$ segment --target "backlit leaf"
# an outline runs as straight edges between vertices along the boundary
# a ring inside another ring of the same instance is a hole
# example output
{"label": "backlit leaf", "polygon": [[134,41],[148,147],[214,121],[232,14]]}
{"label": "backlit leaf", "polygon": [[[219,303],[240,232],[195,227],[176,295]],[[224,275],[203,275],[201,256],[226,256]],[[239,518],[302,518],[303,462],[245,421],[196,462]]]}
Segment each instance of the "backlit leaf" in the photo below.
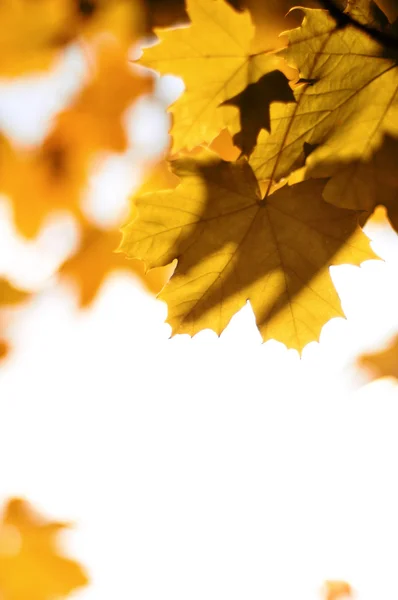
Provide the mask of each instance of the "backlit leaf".
{"label": "backlit leaf", "polygon": [[148,268],[163,266],[178,258],[178,264],[174,274],[159,296],[168,304],[168,320],[174,333],[188,333],[192,335],[208,327],[220,334],[228,324],[233,315],[250,300],[263,341],[273,338],[301,351],[308,342],[318,339],[322,327],[330,318],[343,315],[339,299],[331,280],[328,266],[346,263],[357,264],[375,257],[365,236],[357,226],[356,212],[339,209],[324,202],[321,195],[326,181],[312,180],[291,187],[285,186],[263,201],[253,171],[243,158],[236,163],[226,163],[207,151],[201,157],[176,160],[172,164],[173,171],[181,177],[181,184],[175,189],[147,194],[136,200],[139,217],[125,227],[122,248],[129,256],[144,260]]}
{"label": "backlit leaf", "polygon": [[295,169],[303,166],[305,161],[305,142],[315,147],[306,161],[312,176],[329,176],[328,166],[330,162],[348,162],[355,159],[367,160],[380,145],[386,133],[394,135],[398,134],[398,69],[393,51],[388,52],[369,36],[353,27],[337,28],[334,21],[325,10],[306,9],[302,27],[288,32],[289,47],[281,52],[290,65],[297,67],[304,83],[295,90],[296,104],[273,103],[271,107],[271,134],[261,131],[257,146],[251,157],[251,164],[258,178],[274,181],[278,181]]}
{"label": "backlit leaf", "polygon": [[173,125],[171,133],[173,138],[173,154],[183,148],[191,149],[203,143],[210,143],[222,129],[228,126],[235,132],[239,130],[239,118],[238,111],[228,106],[219,107],[227,100],[241,93],[248,85],[257,81],[264,74],[279,68],[280,60],[276,55],[267,53],[269,48],[265,39],[260,47],[253,44],[254,29],[248,12],[238,13],[223,0],[187,0],[187,9],[192,25],[172,30],[155,30],[159,38],[159,43],[145,50],[140,63],[157,71],[161,74],[171,74],[182,78],[186,88],[182,95],[172,106],[170,111],[173,116]]}

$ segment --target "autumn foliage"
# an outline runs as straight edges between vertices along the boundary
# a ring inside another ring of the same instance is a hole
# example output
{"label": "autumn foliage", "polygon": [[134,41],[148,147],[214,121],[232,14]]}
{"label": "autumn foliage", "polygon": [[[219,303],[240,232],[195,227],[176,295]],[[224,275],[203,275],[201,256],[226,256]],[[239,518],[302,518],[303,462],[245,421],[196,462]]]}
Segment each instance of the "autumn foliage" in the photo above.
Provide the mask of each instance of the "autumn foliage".
{"label": "autumn foliage", "polygon": [[[344,264],[360,266],[364,261],[377,259],[362,228],[378,206],[383,205],[391,226],[398,232],[398,46],[397,29],[398,3],[355,0],[328,2],[309,1],[289,12],[294,2],[278,0],[173,0],[6,0],[0,4],[0,76],[8,81],[49,72],[73,44],[83,52],[87,72],[80,90],[54,118],[40,143],[21,145],[0,131],[0,192],[10,208],[17,235],[35,240],[51,215],[64,211],[73,218],[80,231],[80,246],[57,268],[57,281],[73,281],[81,307],[89,306],[109,272],[122,269],[132,273],[167,305],[173,335],[210,329],[220,335],[237,312],[249,301],[264,342],[272,338],[301,353],[307,343],[318,340],[323,326],[333,317],[345,316],[328,268]],[[101,227],[85,209],[84,196],[95,166],[103,154],[123,154],[132,149],[123,117],[137,101],[154,93],[159,76],[173,75],[182,79],[185,91],[167,109],[171,122],[169,148],[158,149],[159,160],[134,157],[141,174],[141,185],[131,191],[130,205],[117,223]],[[44,600],[65,596],[87,581],[78,564],[57,554],[53,542],[62,524],[41,521],[23,500],[11,500],[5,510],[0,537],[0,596],[5,600]],[[15,310],[36,293],[11,279],[0,279],[0,359],[8,352],[7,328]],[[376,356],[362,359],[376,366],[379,374],[397,376],[395,344],[387,352],[390,368]],[[351,593],[345,582],[330,583],[328,598]]]}

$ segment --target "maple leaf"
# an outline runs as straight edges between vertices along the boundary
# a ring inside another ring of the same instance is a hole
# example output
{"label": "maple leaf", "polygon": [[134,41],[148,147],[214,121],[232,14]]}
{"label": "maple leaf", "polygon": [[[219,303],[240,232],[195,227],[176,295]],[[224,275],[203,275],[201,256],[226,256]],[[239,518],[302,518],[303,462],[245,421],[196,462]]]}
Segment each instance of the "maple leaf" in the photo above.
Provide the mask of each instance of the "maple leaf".
{"label": "maple leaf", "polygon": [[143,259],[148,268],[158,267],[178,259],[177,269],[159,296],[168,304],[168,320],[174,333],[192,334],[209,327],[220,335],[233,315],[250,300],[263,341],[274,338],[299,351],[309,342],[318,339],[322,327],[330,318],[343,315],[339,299],[331,280],[328,266],[347,263],[356,264],[375,257],[364,234],[357,225],[357,214],[328,204],[321,199],[325,181],[313,180],[277,190],[265,202],[261,197],[256,178],[245,159],[229,164],[212,153],[204,151],[202,157],[175,160],[170,165],[182,181],[176,189],[147,194],[136,200],[138,217],[125,227],[121,248],[128,256]]}
{"label": "maple leaf", "polygon": [[[347,162],[355,159],[366,160],[380,145],[385,133],[398,134],[398,70],[393,51],[387,53],[379,44],[366,34],[353,27],[337,28],[335,22],[326,11],[318,9],[306,9],[302,27],[288,32],[289,46],[280,52],[290,65],[297,67],[304,82],[295,92],[296,102],[292,104],[273,103],[271,107],[271,135],[261,130],[257,145],[250,159],[251,164],[258,178],[273,181],[278,181],[306,162],[313,176],[323,177],[329,176],[328,163]],[[305,143],[315,147],[310,155],[305,157]]]}
{"label": "maple leaf", "polygon": [[210,143],[223,128],[229,127],[233,133],[239,130],[239,122],[238,111],[230,106],[219,106],[243,91],[248,85],[257,81],[261,76],[278,68],[281,61],[275,54],[266,52],[264,45],[259,48],[253,45],[254,27],[248,12],[238,13],[223,0],[187,0],[187,11],[191,20],[191,26],[172,30],[155,30],[160,40],[158,44],[146,49],[139,63],[163,74],[171,74],[182,78],[186,87],[182,95],[172,106],[170,110],[173,116],[173,124],[171,132],[173,137],[173,154],[184,148],[189,150],[203,143]]}
{"label": "maple leaf", "polygon": [[15,224],[19,231],[27,237],[34,237],[38,232],[46,216],[54,210],[67,210],[79,216],[81,199],[93,161],[100,151],[121,152],[127,148],[127,136],[122,120],[125,111],[142,94],[151,92],[153,85],[153,78],[132,70],[122,47],[108,38],[97,45],[90,80],[72,105],[57,115],[52,128],[40,147],[17,151],[5,140],[0,140],[0,169],[1,173],[0,190],[11,198]]}
{"label": "maple leaf", "polygon": [[398,336],[395,336],[386,348],[381,350],[381,351],[363,354],[358,360],[358,365],[368,371],[372,379],[387,377],[398,379]]}
{"label": "maple leaf", "polygon": [[386,210],[387,216],[392,226],[398,232],[398,140],[386,136],[381,147],[369,158],[363,161],[354,161],[348,164],[338,165],[329,169],[337,171],[325,187],[324,194],[325,200],[337,206],[357,210],[361,210],[366,213],[365,218],[369,217],[378,205],[383,205]]}
{"label": "maple leaf", "polygon": [[86,585],[88,581],[86,576],[79,564],[72,560],[64,557],[59,553],[56,544],[56,536],[69,525],[64,523],[50,522],[35,513],[26,501],[16,498],[9,501],[4,511],[3,520],[0,526],[0,594],[3,600],[51,600],[55,598],[64,598],[76,589]]}
{"label": "maple leaf", "polygon": [[8,309],[23,303],[29,296],[29,293],[16,288],[9,283],[6,279],[0,277],[0,360],[6,356],[9,349],[9,344],[2,336],[3,329],[6,329],[8,320]]}
{"label": "maple leaf", "polygon": [[87,307],[92,303],[101,286],[109,274],[114,271],[127,271],[138,277],[147,289],[153,293],[158,293],[166,283],[172,271],[172,266],[155,269],[146,273],[143,262],[139,260],[128,260],[124,255],[114,252],[120,242],[120,234],[118,230],[105,231],[88,226],[84,231],[82,242],[77,252],[60,267],[59,274],[62,279],[75,282],[79,291],[79,302],[81,307]]}

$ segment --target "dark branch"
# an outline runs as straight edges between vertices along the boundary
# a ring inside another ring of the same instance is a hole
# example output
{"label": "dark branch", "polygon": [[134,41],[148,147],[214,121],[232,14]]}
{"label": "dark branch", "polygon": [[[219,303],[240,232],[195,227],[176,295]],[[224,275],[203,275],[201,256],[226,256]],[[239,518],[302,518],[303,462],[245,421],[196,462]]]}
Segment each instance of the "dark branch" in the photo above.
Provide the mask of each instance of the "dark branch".
{"label": "dark branch", "polygon": [[360,22],[355,19],[348,13],[342,12],[335,3],[334,0],[318,0],[320,4],[324,7],[335,20],[338,28],[342,29],[351,26],[366,34],[384,47],[398,49],[398,39],[387,33],[374,28]]}

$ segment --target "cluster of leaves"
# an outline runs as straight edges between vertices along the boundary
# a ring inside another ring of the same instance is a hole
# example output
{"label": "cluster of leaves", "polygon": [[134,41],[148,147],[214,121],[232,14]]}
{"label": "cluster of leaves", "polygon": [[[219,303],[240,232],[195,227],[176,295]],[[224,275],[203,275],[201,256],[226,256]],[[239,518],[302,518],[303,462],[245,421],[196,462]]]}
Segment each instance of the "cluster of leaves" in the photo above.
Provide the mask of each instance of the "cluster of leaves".
{"label": "cluster of leaves", "polygon": [[[145,50],[139,63],[161,74],[171,74],[183,78],[186,90],[170,108],[173,122],[168,167],[179,181],[162,190],[154,189],[135,199],[139,214],[124,227],[121,248],[129,257],[143,259],[148,269],[164,266],[177,259],[175,272],[159,296],[168,304],[168,320],[174,333],[192,334],[209,327],[220,334],[237,311],[249,300],[264,341],[272,338],[300,351],[307,343],[318,339],[323,325],[332,317],[344,315],[329,273],[329,266],[347,263],[359,266],[365,260],[376,258],[361,228],[379,203],[385,205],[391,225],[398,229],[397,194],[398,129],[397,68],[398,45],[394,39],[395,26],[372,0],[354,0],[332,3],[336,10],[332,13],[320,5],[292,12],[302,15],[302,24],[284,33],[285,48],[275,48],[272,35],[256,35],[256,2],[239,12],[223,0],[187,0],[188,26],[156,31],[158,43]],[[223,130],[231,136],[238,157],[227,161],[208,148]]]}

